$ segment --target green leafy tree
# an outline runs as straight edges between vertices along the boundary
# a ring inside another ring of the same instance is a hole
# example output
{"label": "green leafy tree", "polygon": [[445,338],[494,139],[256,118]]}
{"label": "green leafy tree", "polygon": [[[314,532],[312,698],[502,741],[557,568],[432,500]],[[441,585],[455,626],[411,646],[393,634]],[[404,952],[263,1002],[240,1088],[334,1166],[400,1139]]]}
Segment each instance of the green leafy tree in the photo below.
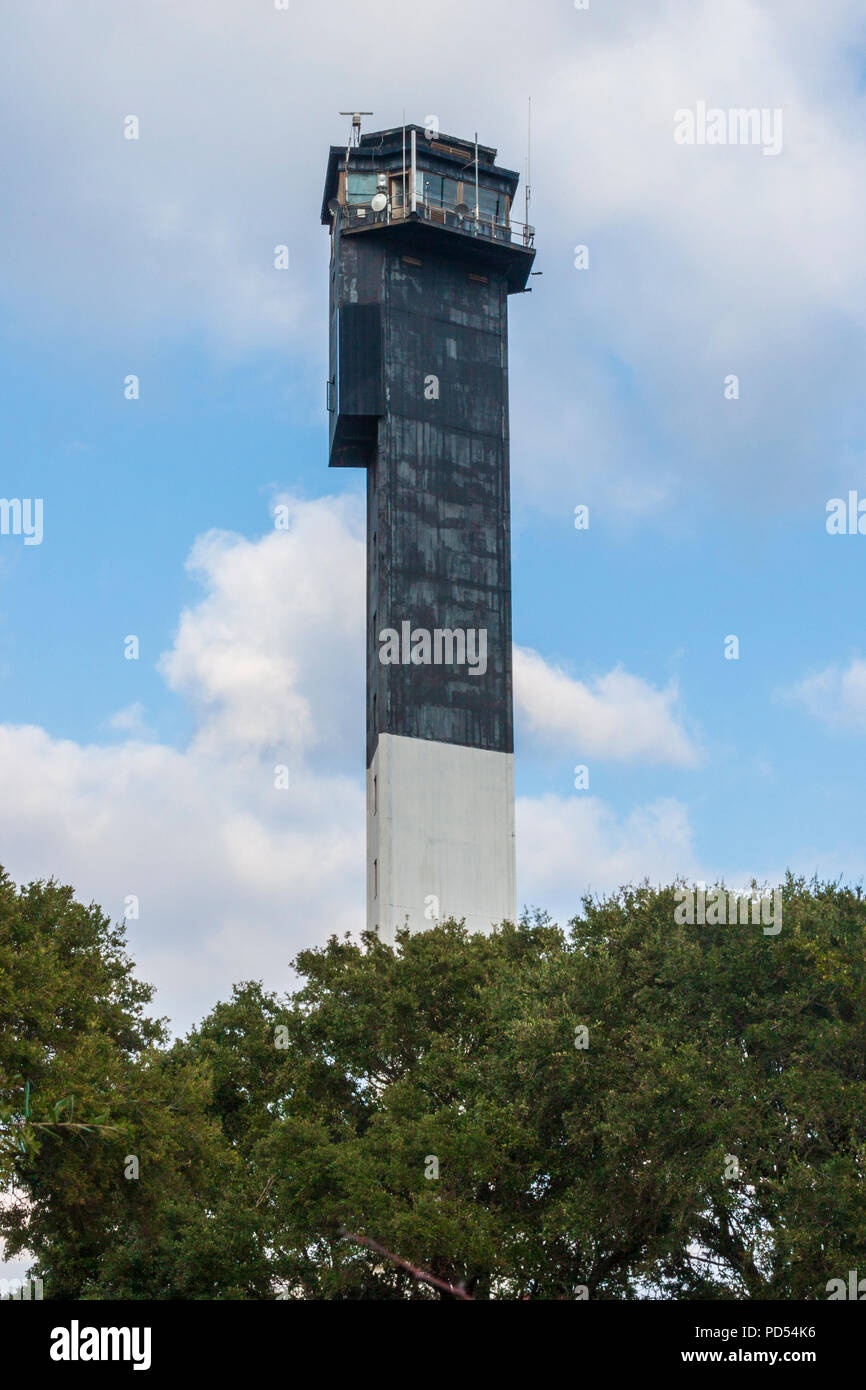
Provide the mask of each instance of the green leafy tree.
{"label": "green leafy tree", "polygon": [[0,878],[0,1154],[4,1185],[11,1185],[12,1201],[1,1214],[8,1254],[28,1249],[36,1254],[34,1273],[43,1277],[45,1297],[240,1297],[267,1292],[267,1276],[259,1276],[243,1162],[207,1111],[212,1088],[207,1068],[168,1049],[164,1025],[144,1016],[153,989],[137,980],[125,951],[124,933],[95,908],[77,904],[70,889],[49,881],[17,891],[4,873]]}
{"label": "green leafy tree", "polygon": [[[189,1046],[220,1061],[222,1121],[239,1140],[260,1188],[273,1271],[291,1297],[436,1297],[438,1292],[374,1250],[346,1240],[346,1231],[367,1238],[445,1282],[478,1297],[574,1297],[809,1298],[825,1296],[826,1281],[866,1262],[863,1171],[866,1136],[866,966],[863,936],[866,906],[855,891],[788,880],[782,932],[770,937],[758,925],[678,926],[673,890],[628,889],[602,902],[588,901],[567,935],[541,917],[480,937],[453,923],[400,940],[393,951],[369,936],[303,952],[296,963],[306,982],[284,1006],[250,986],[215,1012]],[[281,1054],[269,1042],[281,1022],[288,1045]]]}
{"label": "green leafy tree", "polygon": [[[789,879],[784,890],[782,931],[770,937],[758,925],[690,926],[675,921],[675,888],[640,887],[592,901],[564,932],[540,914],[483,936],[450,922],[385,947],[374,936],[330,941],[297,957],[300,987],[283,999],[252,983],[239,986],[187,1038],[171,1043],[140,1018],[147,987],[133,985],[117,941],[99,914],[53,898],[33,939],[53,954],[53,917],[69,914],[67,931],[97,932],[108,961],[64,1047],[66,1063],[55,1076],[49,1007],[33,1018],[32,1042],[46,1049],[34,1093],[46,1108],[74,1093],[76,1115],[95,1127],[32,1141],[14,1157],[14,1174],[25,1195],[12,1220],[17,1239],[34,1251],[46,1284],[83,1297],[446,1298],[450,1288],[472,1298],[824,1298],[828,1280],[866,1266],[866,953],[866,902],[850,888]],[[3,1051],[4,1103],[18,1105],[25,1074],[19,1047],[11,1062]],[[120,1150],[146,1156],[138,1184],[117,1177]],[[66,988],[45,964],[57,1008]]]}

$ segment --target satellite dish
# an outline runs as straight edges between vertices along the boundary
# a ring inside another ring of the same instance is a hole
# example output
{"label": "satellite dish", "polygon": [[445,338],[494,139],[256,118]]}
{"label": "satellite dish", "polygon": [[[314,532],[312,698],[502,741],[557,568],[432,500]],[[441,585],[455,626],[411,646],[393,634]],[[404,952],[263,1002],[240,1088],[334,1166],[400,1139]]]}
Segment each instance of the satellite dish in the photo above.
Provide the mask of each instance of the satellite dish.
{"label": "satellite dish", "polygon": [[341,205],[337,198],[331,198],[327,204],[327,209],[332,215],[336,215],[340,210]]}
{"label": "satellite dish", "polygon": [[463,202],[456,204],[455,212],[458,216],[465,217],[471,215],[471,208]]}
{"label": "satellite dish", "polygon": [[388,199],[385,193],[379,192],[371,199],[371,207],[374,212],[379,213],[385,210],[388,203]]}

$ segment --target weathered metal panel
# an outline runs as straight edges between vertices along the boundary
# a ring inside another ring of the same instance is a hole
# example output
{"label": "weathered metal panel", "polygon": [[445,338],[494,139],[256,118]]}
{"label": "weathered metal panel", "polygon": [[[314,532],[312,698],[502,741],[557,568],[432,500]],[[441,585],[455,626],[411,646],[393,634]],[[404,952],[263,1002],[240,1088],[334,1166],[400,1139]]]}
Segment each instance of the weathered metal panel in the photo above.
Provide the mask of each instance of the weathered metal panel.
{"label": "weathered metal panel", "polygon": [[331,278],[330,353],[331,415],[329,447],[331,466],[367,466],[376,440],[376,419],[385,409],[382,345],[382,280],[385,258],[381,247],[372,243],[361,246],[335,231]]}
{"label": "weathered metal panel", "polygon": [[[513,751],[511,660],[509,469],[507,427],[506,288],[502,281],[470,282],[462,257],[425,257],[421,267],[409,267],[395,251],[385,269],[384,349],[387,413],[380,426],[375,468],[368,485],[369,524],[377,546],[370,556],[368,765],[380,731],[503,752]],[[401,630],[405,621],[414,629],[486,633],[486,671],[472,675],[468,664],[381,664],[379,633],[384,629]],[[430,392],[430,375],[438,377],[438,397]]]}
{"label": "weathered metal panel", "polygon": [[[434,321],[435,314],[395,309],[391,306],[389,342],[400,343],[400,370],[389,372],[389,406],[392,413],[476,434],[501,435],[503,407],[503,373],[501,359],[501,322],[497,321],[495,330],[456,324],[449,319]],[[429,302],[429,294],[424,301],[425,308]]]}
{"label": "weathered metal panel", "polygon": [[382,349],[382,311],[379,303],[347,303],[340,306],[338,313],[338,361],[336,389],[338,414],[350,417],[378,416],[384,413],[384,391]]}

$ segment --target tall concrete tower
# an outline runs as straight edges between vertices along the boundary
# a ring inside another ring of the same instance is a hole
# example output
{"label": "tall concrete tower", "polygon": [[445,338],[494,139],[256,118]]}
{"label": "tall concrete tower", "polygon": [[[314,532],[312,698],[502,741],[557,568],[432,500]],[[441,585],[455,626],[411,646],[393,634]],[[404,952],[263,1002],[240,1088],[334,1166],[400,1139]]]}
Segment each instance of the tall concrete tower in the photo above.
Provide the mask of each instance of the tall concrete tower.
{"label": "tall concrete tower", "polygon": [[330,229],[330,466],[367,469],[367,922],[387,942],[406,921],[414,931],[453,914],[477,930],[516,916],[514,825],[507,333],[507,296],[525,290],[534,256],[532,231],[511,218],[518,174],[495,165],[496,150],[408,125],[361,136],[356,117],[350,146],[330,148],[321,219]]}

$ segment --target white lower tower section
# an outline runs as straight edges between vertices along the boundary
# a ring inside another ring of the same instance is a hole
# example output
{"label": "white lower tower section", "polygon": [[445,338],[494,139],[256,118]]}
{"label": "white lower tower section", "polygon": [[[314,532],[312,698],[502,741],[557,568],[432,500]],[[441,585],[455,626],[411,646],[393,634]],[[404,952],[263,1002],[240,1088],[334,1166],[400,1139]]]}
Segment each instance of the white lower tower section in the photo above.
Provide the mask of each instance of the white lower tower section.
{"label": "white lower tower section", "polygon": [[516,921],[516,888],[513,754],[382,733],[367,778],[367,922],[387,944],[393,944],[395,930],[407,923],[415,932],[448,917],[465,918],[469,929],[486,931],[503,920]]}

